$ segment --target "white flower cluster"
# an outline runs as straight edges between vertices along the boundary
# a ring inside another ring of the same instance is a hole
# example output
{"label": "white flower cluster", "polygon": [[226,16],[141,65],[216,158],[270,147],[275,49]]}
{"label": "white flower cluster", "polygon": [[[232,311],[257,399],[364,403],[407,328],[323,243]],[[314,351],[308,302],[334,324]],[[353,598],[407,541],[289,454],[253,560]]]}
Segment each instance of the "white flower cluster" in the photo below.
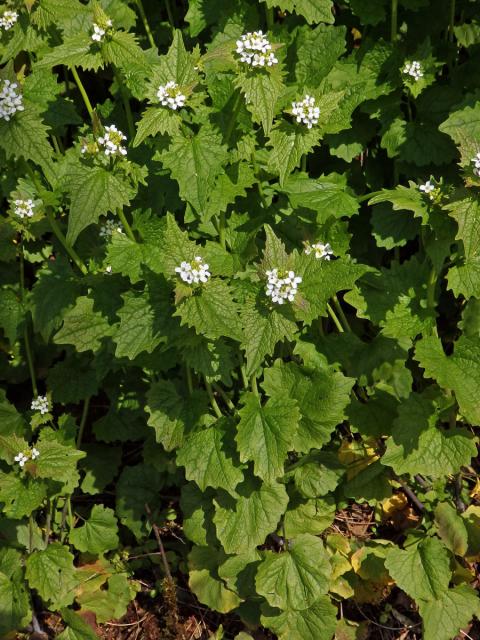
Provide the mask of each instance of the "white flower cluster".
{"label": "white flower cluster", "polygon": [[35,204],[32,199],[23,200],[21,199],[16,199],[14,205],[15,203],[14,213],[22,219],[26,217],[31,218],[34,214]]}
{"label": "white flower cluster", "polygon": [[103,238],[110,239],[114,231],[116,231],[120,233],[124,232],[122,224],[112,219],[107,219],[104,224],[100,226],[99,236]]}
{"label": "white flower cluster", "polygon": [[116,155],[125,156],[127,155],[127,149],[121,145],[127,138],[115,125],[112,125],[105,127],[105,132],[103,136],[98,138],[98,144],[104,148],[104,152],[106,156]]}
{"label": "white flower cluster", "polygon": [[304,100],[297,102],[292,102],[292,112],[296,117],[297,123],[302,123],[306,125],[308,129],[311,129],[313,125],[317,124],[319,119],[320,111],[319,107],[315,106],[315,98],[305,94]]}
{"label": "white flower cluster", "polygon": [[196,256],[192,262],[183,261],[180,266],[175,268],[175,272],[179,274],[180,278],[185,282],[189,284],[206,283],[211,276],[208,264],[204,263],[202,257]]}
{"label": "white flower cluster", "polygon": [[50,408],[48,397],[39,395],[37,398],[34,398],[31,403],[31,410],[38,411],[43,415],[49,412]]}
{"label": "white flower cluster", "polygon": [[476,176],[480,177],[480,152],[477,152],[476,156],[475,157],[471,159],[471,161],[474,165],[473,172]]}
{"label": "white flower cluster", "polygon": [[112,27],[112,19],[107,19],[104,24],[100,25],[96,23],[93,23],[93,32],[91,36],[91,39],[96,42],[101,42],[103,39],[108,29],[108,28]]}
{"label": "white flower cluster", "polygon": [[34,446],[32,449],[28,449],[22,452],[19,452],[14,458],[15,461],[18,462],[20,467],[22,467],[30,460],[34,460],[39,457],[40,453]]}
{"label": "white flower cluster", "polygon": [[177,84],[173,81],[169,81],[164,85],[159,86],[157,93],[157,96],[162,106],[166,106],[173,110],[181,109],[185,104],[186,96],[180,92]]}
{"label": "white flower cluster", "polygon": [[99,152],[99,148],[97,142],[95,141],[89,141],[91,142],[84,141],[81,148],[81,153],[85,155],[95,155]]}
{"label": "white flower cluster", "polygon": [[320,242],[315,243],[311,244],[308,242],[305,243],[304,253],[307,255],[314,253],[316,259],[331,260],[331,258],[334,254],[330,244],[328,243],[324,244]]}
{"label": "white flower cluster", "polygon": [[18,84],[7,79],[0,81],[0,117],[7,121],[18,111],[23,111],[24,109],[22,95],[16,91]]}
{"label": "white flower cluster", "polygon": [[419,190],[429,197],[430,201],[434,199],[434,193],[436,189],[435,185],[429,180],[427,180],[426,183],[422,184],[419,186]]}
{"label": "white flower cluster", "polygon": [[240,39],[236,41],[236,53],[240,54],[240,61],[254,67],[272,66],[279,62],[275,55],[271,50],[272,46],[267,38],[262,31],[256,31],[241,35]]}
{"label": "white flower cluster", "polygon": [[403,69],[403,73],[413,77],[416,82],[424,75],[420,62],[416,61],[406,62]]}
{"label": "white flower cluster", "polygon": [[15,11],[6,10],[0,18],[0,30],[2,29],[6,31],[14,26],[18,19],[18,13]]}
{"label": "white flower cluster", "polygon": [[279,275],[278,268],[273,268],[275,269],[265,271],[268,278],[266,290],[266,295],[271,297],[272,301],[279,304],[283,304],[286,300],[293,302],[296,296],[298,284],[302,283],[302,278],[300,276],[296,276],[292,270]]}

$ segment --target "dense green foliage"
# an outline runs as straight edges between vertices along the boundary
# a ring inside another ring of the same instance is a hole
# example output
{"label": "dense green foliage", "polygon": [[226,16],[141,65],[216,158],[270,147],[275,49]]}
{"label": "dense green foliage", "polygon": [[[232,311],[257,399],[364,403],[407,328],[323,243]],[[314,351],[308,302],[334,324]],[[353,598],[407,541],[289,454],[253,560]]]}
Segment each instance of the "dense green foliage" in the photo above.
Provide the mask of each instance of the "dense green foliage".
{"label": "dense green foliage", "polygon": [[[65,624],[63,640],[94,637],[79,613],[93,612],[99,624],[122,617],[140,589],[139,572],[161,569],[154,533],[162,536],[174,581],[190,588],[203,606],[234,617],[242,639],[262,626],[281,640],[325,640],[363,637],[352,603],[366,604],[388,627],[421,629],[424,640],[450,640],[480,612],[475,571],[480,554],[480,489],[475,476],[480,405],[480,31],[477,2],[470,0],[193,0],[165,4],[155,0],[9,0],[0,7],[0,625],[0,635],[28,626],[40,609],[58,612]],[[348,521],[354,505],[370,518],[362,535],[337,524]],[[268,39],[253,54],[242,35],[261,28]],[[391,603],[401,589],[405,593],[403,613]]]}

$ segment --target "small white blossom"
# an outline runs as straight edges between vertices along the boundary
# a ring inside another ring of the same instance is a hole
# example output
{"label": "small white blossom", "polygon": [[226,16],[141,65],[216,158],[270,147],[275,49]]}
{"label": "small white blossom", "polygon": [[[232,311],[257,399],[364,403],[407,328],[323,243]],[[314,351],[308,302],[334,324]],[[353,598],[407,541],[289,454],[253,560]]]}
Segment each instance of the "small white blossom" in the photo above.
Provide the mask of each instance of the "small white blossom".
{"label": "small white blossom", "polygon": [[314,253],[316,259],[331,260],[331,258],[334,254],[330,244],[328,243],[323,243],[319,242],[311,244],[308,242],[305,243],[304,253],[307,255]]}
{"label": "small white blossom", "polygon": [[435,185],[429,180],[419,186],[419,190],[429,197],[430,201],[434,199],[434,193],[436,189]]}
{"label": "small white blossom", "polygon": [[0,30],[2,29],[6,31],[14,26],[18,19],[18,13],[15,11],[6,10],[0,18]]}
{"label": "small white blossom", "polygon": [[105,275],[112,275],[112,267],[111,265],[107,265],[104,271]]}
{"label": "small white blossom", "polygon": [[15,461],[18,462],[20,467],[23,467],[25,464],[30,458],[30,456],[25,454],[24,452],[19,452],[14,458]]}
{"label": "small white blossom", "polygon": [[0,117],[7,121],[18,111],[24,111],[23,98],[21,94],[17,92],[18,84],[7,79],[3,80],[0,80]]}
{"label": "small white blossom", "polygon": [[104,136],[98,138],[98,143],[104,150],[106,156],[116,155],[125,156],[127,155],[127,149],[120,144],[128,138],[114,125],[106,126]]}
{"label": "small white blossom", "polygon": [[196,256],[192,262],[183,261],[180,266],[175,268],[175,272],[178,273],[181,279],[188,284],[206,283],[211,276],[208,264],[204,263],[202,257]]}
{"label": "small white blossom", "polygon": [[173,81],[169,81],[164,85],[160,85],[156,95],[159,99],[162,106],[166,106],[173,110],[181,109],[185,104],[186,96],[180,92],[177,84]]}
{"label": "small white blossom", "polygon": [[112,19],[107,19],[104,24],[100,25],[94,22],[92,26],[93,28],[93,32],[91,36],[91,39],[96,42],[100,42],[103,40],[108,28],[112,27]]}
{"label": "small white blossom", "polygon": [[107,219],[103,225],[101,225],[99,233],[100,237],[109,239],[115,231],[122,233],[124,232],[122,224],[112,219]]}
{"label": "small white blossom", "polygon": [[34,214],[35,204],[32,199],[23,200],[21,199],[16,199],[14,205],[15,203],[14,213],[22,219],[26,217],[31,218]]}
{"label": "small white blossom", "polygon": [[50,408],[49,401],[47,396],[39,396],[33,399],[31,403],[31,409],[35,411],[39,411],[43,415],[49,412]]}
{"label": "small white blossom", "polygon": [[296,117],[297,123],[302,123],[306,125],[308,129],[311,129],[313,125],[317,124],[319,119],[320,113],[319,107],[315,106],[315,98],[305,94],[304,100],[297,102],[292,102],[292,112]]}
{"label": "small white blossom", "polygon": [[471,159],[471,161],[474,165],[473,172],[475,175],[480,177],[480,152],[477,152],[477,153],[475,157]]}
{"label": "small white blossom", "polygon": [[81,153],[84,155],[94,155],[98,154],[99,150],[99,147],[96,141],[93,141],[89,142],[85,141],[82,145],[81,149]]}
{"label": "small white blossom", "polygon": [[416,61],[406,62],[403,69],[403,73],[412,77],[417,81],[424,75],[420,62]]}
{"label": "small white blossom", "polygon": [[274,303],[283,304],[286,300],[293,302],[296,296],[298,284],[302,283],[302,278],[300,276],[296,276],[292,270],[279,275],[278,269],[274,267],[274,269],[266,271],[267,279],[266,295],[271,298]]}
{"label": "small white blossom", "polygon": [[273,66],[279,62],[272,50],[272,46],[268,39],[262,31],[256,31],[241,35],[240,39],[236,41],[236,53],[240,55],[240,61],[253,67]]}
{"label": "small white blossom", "polygon": [[33,460],[40,456],[40,452],[34,447],[32,447],[31,454],[31,456],[32,460]]}

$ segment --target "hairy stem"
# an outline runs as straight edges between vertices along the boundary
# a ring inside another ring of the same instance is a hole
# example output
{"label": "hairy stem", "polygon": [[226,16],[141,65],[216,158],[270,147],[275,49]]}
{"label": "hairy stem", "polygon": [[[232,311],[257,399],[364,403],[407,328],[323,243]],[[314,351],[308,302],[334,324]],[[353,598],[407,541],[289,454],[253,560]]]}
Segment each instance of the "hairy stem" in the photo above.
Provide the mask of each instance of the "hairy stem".
{"label": "hairy stem", "polygon": [[85,105],[89,114],[90,118],[92,118],[94,110],[91,104],[90,100],[83,84],[75,67],[72,67],[71,71],[78,88],[83,99]]}
{"label": "hairy stem", "polygon": [[396,40],[397,36],[398,10],[398,0],[391,0],[391,32],[390,34],[392,43]]}
{"label": "hairy stem", "polygon": [[333,299],[334,305],[339,315],[344,328],[347,332],[351,332],[351,328],[339,301],[336,295],[334,295],[332,299]]}
{"label": "hairy stem", "polygon": [[117,212],[117,214],[121,221],[126,233],[130,240],[131,240],[136,243],[136,239],[132,229],[122,209],[118,207]]}
{"label": "hairy stem", "polygon": [[144,27],[147,37],[152,48],[156,47],[152,32],[143,6],[142,0],[136,0],[136,2],[142,22],[143,22]]}
{"label": "hairy stem", "polygon": [[235,411],[235,406],[231,400],[227,395],[220,385],[213,383],[212,382],[212,386],[215,391],[220,395],[227,406],[231,411]]}
{"label": "hairy stem", "polygon": [[210,384],[205,377],[204,382],[205,380],[205,386],[207,393],[208,394],[211,406],[217,418],[221,418],[223,414],[222,413],[214,396],[211,385]]}
{"label": "hairy stem", "polygon": [[340,333],[344,333],[344,329],[342,325],[337,316],[332,308],[328,302],[327,305],[327,310],[330,316],[336,327]]}
{"label": "hairy stem", "polygon": [[256,375],[254,373],[251,377],[251,383],[250,381],[252,391],[258,398],[259,394],[257,383]]}

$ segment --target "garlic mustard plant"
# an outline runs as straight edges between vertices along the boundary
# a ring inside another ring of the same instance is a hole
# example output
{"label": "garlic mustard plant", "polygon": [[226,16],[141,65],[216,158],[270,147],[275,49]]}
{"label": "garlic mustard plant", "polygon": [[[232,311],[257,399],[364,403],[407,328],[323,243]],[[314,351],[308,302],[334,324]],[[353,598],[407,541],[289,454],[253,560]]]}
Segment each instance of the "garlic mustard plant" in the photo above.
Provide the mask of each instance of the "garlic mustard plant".
{"label": "garlic mustard plant", "polygon": [[406,75],[411,76],[416,82],[424,75],[422,67],[420,61],[414,61],[410,62],[406,62],[402,72]]}
{"label": "garlic mustard plant", "polygon": [[127,138],[115,125],[105,126],[105,130],[103,135],[97,139],[98,144],[102,147],[105,155],[108,156],[127,156],[127,149],[122,144]]}
{"label": "garlic mustard plant", "polygon": [[185,106],[186,96],[180,92],[179,87],[174,81],[169,81],[164,85],[160,86],[157,92],[157,96],[162,106],[166,106],[173,110],[177,110]]}
{"label": "garlic mustard plant", "polygon": [[113,233],[116,231],[119,233],[124,233],[123,225],[119,222],[113,219],[109,218],[100,227],[99,236],[103,238],[110,239]]}
{"label": "garlic mustard plant", "polygon": [[279,62],[272,50],[272,46],[267,37],[260,29],[259,31],[249,32],[243,35],[236,42],[236,52],[239,56],[240,62],[253,67],[262,67],[266,66],[271,67]]}
{"label": "garlic mustard plant", "polygon": [[24,110],[23,99],[22,95],[18,90],[18,84],[7,79],[0,79],[0,119],[8,121],[14,116],[16,112]]}
{"label": "garlic mustard plant", "polygon": [[14,214],[22,219],[27,218],[31,218],[34,214],[35,204],[32,199],[22,200],[24,199],[16,199],[14,202]]}
{"label": "garlic mustard plant", "polygon": [[43,415],[47,414],[50,409],[50,404],[47,396],[42,396],[40,395],[33,399],[32,398],[31,406],[31,410],[40,412]]}
{"label": "garlic mustard plant", "polygon": [[304,242],[304,252],[307,256],[313,254],[316,259],[326,260],[330,261],[334,254],[330,244],[318,242],[310,244],[309,242]]}
{"label": "garlic mustard plant", "polygon": [[18,14],[16,11],[6,10],[0,17],[0,30],[4,30],[7,31],[13,27],[16,23],[18,19]]}
{"label": "garlic mustard plant", "polygon": [[302,281],[302,277],[296,276],[293,271],[281,272],[276,268],[266,271],[267,278],[266,295],[271,298],[272,302],[282,305],[285,301],[293,302],[297,293],[298,286]]}
{"label": "garlic mustard plant", "polygon": [[18,462],[19,466],[23,468],[26,463],[30,460],[34,460],[40,456],[40,453],[37,448],[33,447],[31,449],[27,449],[23,451],[18,453],[14,458],[15,462]]}
{"label": "garlic mustard plant", "polygon": [[423,184],[419,185],[419,190],[429,197],[430,201],[434,199],[434,193],[436,189],[435,185],[429,180],[428,180]]}
{"label": "garlic mustard plant", "polygon": [[108,19],[101,23],[103,24],[92,23],[93,32],[91,36],[92,41],[97,42],[102,42],[108,32],[111,28],[113,23],[111,19]]}
{"label": "garlic mustard plant", "polygon": [[477,152],[477,153],[474,158],[471,159],[471,164],[472,162],[474,166],[473,168],[473,172],[475,175],[480,177],[480,152]]}
{"label": "garlic mustard plant", "polygon": [[192,262],[182,261],[180,266],[175,268],[175,272],[179,275],[182,280],[188,284],[206,283],[210,279],[211,275],[208,264],[204,263],[203,258],[197,255]]}
{"label": "garlic mustard plant", "polygon": [[318,124],[320,114],[320,110],[318,106],[315,106],[315,98],[307,94],[302,101],[292,102],[292,113],[296,118],[297,123],[301,123],[307,126],[310,130],[314,125]]}

